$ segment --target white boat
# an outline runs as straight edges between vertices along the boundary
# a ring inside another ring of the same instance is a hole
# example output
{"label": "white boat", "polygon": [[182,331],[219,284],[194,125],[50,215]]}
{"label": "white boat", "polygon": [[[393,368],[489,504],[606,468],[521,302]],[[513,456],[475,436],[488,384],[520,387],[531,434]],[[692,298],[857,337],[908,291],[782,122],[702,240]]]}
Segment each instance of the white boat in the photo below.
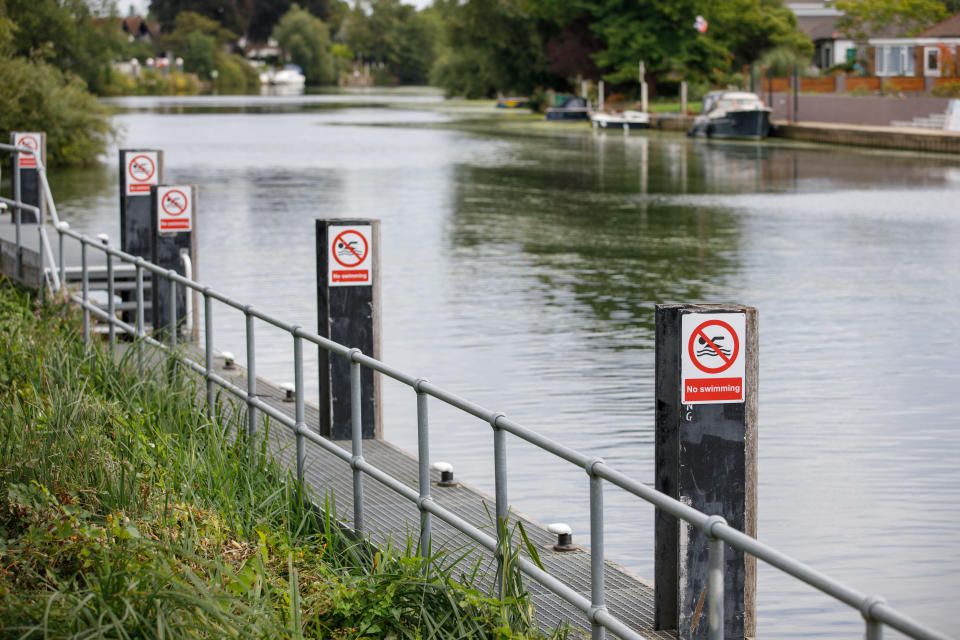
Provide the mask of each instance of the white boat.
{"label": "white boat", "polygon": [[619,113],[611,113],[599,112],[591,115],[592,124],[594,128],[631,130],[632,129],[642,129],[649,128],[650,124],[649,114],[636,110],[626,110]]}
{"label": "white boat", "polygon": [[272,68],[260,74],[260,80],[262,84],[274,86],[295,87],[303,87],[305,84],[305,77],[300,67],[293,64],[287,64],[282,69],[278,70]]}
{"label": "white boat", "polygon": [[769,134],[771,109],[763,103],[762,99],[755,93],[739,91],[713,91],[706,94],[703,99],[702,115],[697,117],[687,135],[691,136],[702,135],[707,137],[730,138],[764,138]]}

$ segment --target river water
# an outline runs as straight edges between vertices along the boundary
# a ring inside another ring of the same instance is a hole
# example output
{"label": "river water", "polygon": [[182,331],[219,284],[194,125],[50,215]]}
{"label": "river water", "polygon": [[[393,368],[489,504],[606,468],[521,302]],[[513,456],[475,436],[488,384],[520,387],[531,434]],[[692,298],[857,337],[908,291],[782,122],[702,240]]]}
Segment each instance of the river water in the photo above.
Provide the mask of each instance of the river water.
{"label": "river water", "polygon": [[[597,133],[576,127],[560,129],[502,127],[502,120],[460,122],[455,110],[436,109],[436,95],[357,94],[277,98],[142,98],[120,101],[121,147],[164,149],[167,183],[196,183],[199,188],[199,279],[219,290],[307,327],[316,327],[314,218],[371,217],[382,219],[383,360],[459,393],[652,484],[653,478],[653,305],[662,302],[738,302],[758,307],[760,321],[759,538],[949,634],[960,628],[960,296],[960,158],[767,141],[759,143],[701,141],[670,133]],[[543,522],[567,521],[577,541],[588,542],[587,477],[517,441],[510,441],[509,490],[515,508]],[[759,576],[759,637],[852,638],[863,634],[860,614],[761,564]],[[51,179],[62,217],[81,230],[119,237],[116,148],[103,167],[54,172]],[[492,493],[492,436],[488,425],[431,403],[432,459],[453,462],[460,480]],[[608,556],[649,579],[653,574],[653,509],[611,488],[606,494]],[[408,388],[385,382],[385,437],[416,452],[415,396]],[[291,339],[258,324],[258,373],[274,381],[293,380]],[[215,313],[217,348],[244,354],[242,316],[225,309]],[[316,355],[307,353],[308,381],[316,388]]]}

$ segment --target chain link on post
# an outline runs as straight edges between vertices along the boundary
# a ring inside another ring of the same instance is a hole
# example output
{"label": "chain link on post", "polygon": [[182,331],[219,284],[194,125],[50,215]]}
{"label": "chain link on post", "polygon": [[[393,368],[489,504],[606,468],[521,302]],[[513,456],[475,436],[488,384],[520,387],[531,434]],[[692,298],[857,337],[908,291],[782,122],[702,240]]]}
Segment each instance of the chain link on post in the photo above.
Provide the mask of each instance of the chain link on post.
{"label": "chain link on post", "polygon": [[[351,417],[353,468],[354,516],[354,532],[362,536],[363,528],[363,484],[362,471],[357,467],[362,458],[361,369],[361,365],[353,360],[351,355],[350,381],[351,385]],[[360,349],[355,349],[350,353],[355,354],[360,353]]]}
{"label": "chain link on post", "polygon": [[417,393],[418,445],[419,492],[420,498],[421,525],[420,538],[420,557],[427,557],[430,552],[431,544],[431,514],[423,508],[423,503],[431,498],[429,443],[428,396],[420,390],[420,384],[424,381],[418,380],[415,386]]}
{"label": "chain link on post", "polygon": [[508,554],[506,534],[508,511],[506,448],[506,433],[495,424],[503,414],[496,414],[491,421],[494,434],[495,491],[497,536],[497,591],[502,599],[504,595],[504,573],[506,554]]}
{"label": "chain link on post", "polygon": [[304,416],[304,385],[302,339],[297,333],[299,327],[294,327],[294,336],[295,399],[296,466],[298,489],[303,496],[304,490],[305,444],[305,434],[306,426]]}
{"label": "chain link on post", "polygon": [[[596,459],[587,464],[590,486],[590,508],[591,596],[591,611],[595,613],[605,609],[604,533],[603,480],[594,474],[594,465],[602,463],[601,459]],[[597,622],[591,620],[591,634],[592,640],[606,640],[605,628]]]}
{"label": "chain link on post", "polygon": [[90,329],[89,290],[88,260],[87,257],[87,244],[84,238],[81,238],[81,261],[82,291],[83,309],[82,313],[83,323],[83,339],[85,347],[89,347],[91,342]]}
{"label": "chain link on post", "polygon": [[213,419],[215,399],[214,390],[214,382],[211,377],[213,370],[213,326],[212,299],[206,287],[203,291],[204,303],[205,343],[206,394],[207,398],[207,410],[209,419]]}
{"label": "chain link on post", "polygon": [[109,344],[112,349],[115,345],[116,336],[115,321],[114,279],[113,256],[108,252],[106,256],[108,287],[108,322]]}
{"label": "chain link on post", "polygon": [[248,411],[248,440],[251,462],[254,458],[255,450],[254,442],[257,429],[257,410],[253,403],[257,393],[254,323],[254,317],[251,312],[251,308],[247,306],[244,311],[245,315],[246,344]]}

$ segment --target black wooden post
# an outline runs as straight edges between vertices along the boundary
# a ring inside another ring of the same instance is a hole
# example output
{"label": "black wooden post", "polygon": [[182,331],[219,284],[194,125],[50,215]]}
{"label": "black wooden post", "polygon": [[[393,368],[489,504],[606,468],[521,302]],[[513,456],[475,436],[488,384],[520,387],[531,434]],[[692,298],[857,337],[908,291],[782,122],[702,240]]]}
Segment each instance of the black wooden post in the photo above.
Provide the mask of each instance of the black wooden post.
{"label": "black wooden post", "polygon": [[[40,208],[45,213],[45,204],[39,174],[38,165],[34,157],[26,153],[17,153],[12,155],[11,164],[11,184],[14,200],[18,193],[22,203]],[[39,151],[41,161],[46,167],[46,134],[42,132],[10,132],[11,145],[30,148]],[[21,224],[36,224],[39,220],[33,211],[21,210]],[[14,210],[13,216],[17,215]]]}
{"label": "black wooden post", "polygon": [[[723,516],[731,526],[755,537],[757,529],[757,444],[758,316],[755,308],[738,305],[705,305],[673,304],[656,307],[656,425],[655,448],[657,489],[707,514]],[[657,509],[655,516],[655,628],[674,629],[683,640],[707,638],[707,538],[701,531]],[[725,639],[737,639],[755,636],[756,559],[728,546],[725,550]]]}
{"label": "black wooden post", "polygon": [[[180,275],[197,279],[197,220],[196,215],[197,189],[195,185],[158,185],[150,188],[150,202],[153,213],[150,217],[151,229],[151,253],[154,263],[163,268],[174,270]],[[162,332],[168,326],[170,309],[168,282],[164,277],[155,277],[151,295],[153,328]],[[177,285],[176,305],[177,325],[182,326],[186,318],[186,296],[192,294],[183,285]],[[188,252],[194,269],[194,274],[186,274],[180,254],[184,250]]]}
{"label": "black wooden post", "polygon": [[[151,205],[151,187],[162,183],[164,175],[163,151],[152,149],[121,149],[119,153],[120,245],[121,250],[153,262],[153,234],[152,225],[153,209]],[[148,271],[144,276],[144,287],[152,290],[154,280]],[[133,291],[120,291],[123,302],[133,301]],[[132,322],[135,314],[125,311],[122,318],[127,322]]]}
{"label": "black wooden post", "polygon": [[[380,221],[375,219],[316,219],[318,334],[348,347],[359,348],[365,355],[380,359]],[[350,361],[319,348],[320,421],[319,428],[322,436],[338,440],[351,439]],[[382,438],[382,426],[379,376],[364,366],[361,371],[362,401],[361,405],[362,433],[365,439]]]}
{"label": "black wooden post", "polygon": [[119,153],[121,250],[134,255],[151,260],[152,228],[151,187],[163,183],[163,151],[146,149],[121,149]]}

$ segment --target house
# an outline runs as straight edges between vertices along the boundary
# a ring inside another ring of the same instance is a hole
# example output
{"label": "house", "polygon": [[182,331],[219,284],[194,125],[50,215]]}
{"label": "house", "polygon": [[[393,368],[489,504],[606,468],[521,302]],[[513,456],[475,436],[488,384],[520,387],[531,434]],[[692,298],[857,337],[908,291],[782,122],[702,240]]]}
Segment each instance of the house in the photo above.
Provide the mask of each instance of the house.
{"label": "house", "polygon": [[798,2],[786,4],[796,15],[799,29],[809,36],[815,47],[813,62],[817,68],[824,70],[838,64],[857,59],[858,48],[855,42],[842,33],[837,24],[843,13],[821,2]]}
{"label": "house", "polygon": [[914,36],[905,36],[892,27],[871,34],[866,41],[856,41],[839,29],[838,22],[843,14],[832,7],[819,2],[797,2],[786,4],[797,15],[798,27],[809,36],[815,45],[814,64],[820,71],[845,62],[855,61],[858,75],[879,78],[914,79],[902,86],[911,90],[929,91],[938,84],[958,76],[958,58],[960,54],[960,12]]}
{"label": "house", "polygon": [[137,40],[145,40],[149,42],[156,42],[160,34],[160,26],[159,22],[149,22],[138,16],[129,16],[121,20],[121,27],[123,31],[128,34],[128,38],[130,42]]}

